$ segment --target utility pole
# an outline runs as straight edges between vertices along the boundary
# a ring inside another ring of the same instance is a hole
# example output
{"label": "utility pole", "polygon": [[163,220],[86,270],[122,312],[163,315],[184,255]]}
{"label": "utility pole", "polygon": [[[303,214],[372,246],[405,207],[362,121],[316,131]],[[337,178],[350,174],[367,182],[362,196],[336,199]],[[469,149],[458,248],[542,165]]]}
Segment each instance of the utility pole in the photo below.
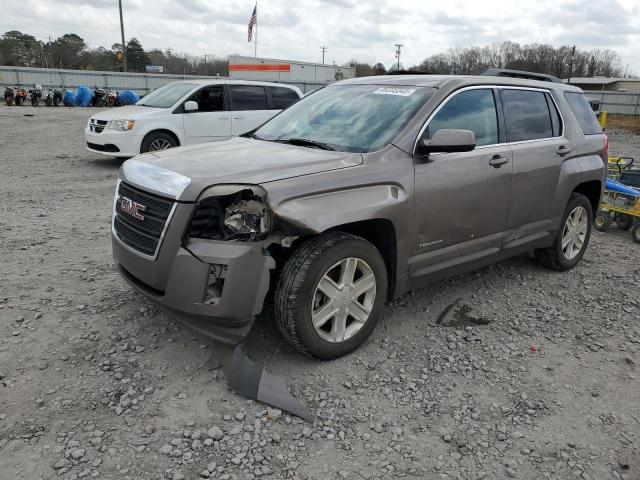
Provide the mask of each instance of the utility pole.
{"label": "utility pole", "polygon": [[123,72],[127,72],[126,53],[126,48],[124,30],[123,22],[122,7],[122,0],[118,0],[119,10],[120,23],[121,31],[122,51],[123,55]]}
{"label": "utility pole", "polygon": [[575,51],[576,49],[575,44],[572,49],[571,59],[570,61],[569,74],[567,82],[567,84],[570,84],[573,70],[574,61]]}
{"label": "utility pole", "polygon": [[325,62],[325,52],[327,49],[326,45],[321,47],[322,53],[322,64],[326,63]]}
{"label": "utility pole", "polygon": [[395,44],[396,49],[397,67],[397,71],[401,70],[400,69],[400,62],[401,46],[402,48],[403,44]]}

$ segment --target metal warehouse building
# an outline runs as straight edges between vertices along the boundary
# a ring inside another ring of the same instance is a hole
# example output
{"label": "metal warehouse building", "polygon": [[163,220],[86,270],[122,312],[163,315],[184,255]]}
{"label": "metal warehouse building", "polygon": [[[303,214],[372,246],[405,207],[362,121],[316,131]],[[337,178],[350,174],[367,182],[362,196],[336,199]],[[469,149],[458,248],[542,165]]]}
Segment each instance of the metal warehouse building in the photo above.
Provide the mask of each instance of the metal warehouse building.
{"label": "metal warehouse building", "polygon": [[329,83],[344,79],[355,77],[355,68],[305,62],[283,60],[257,57],[235,56],[229,56],[229,75],[231,79],[269,81],[287,83],[296,85],[304,92],[314,90]]}

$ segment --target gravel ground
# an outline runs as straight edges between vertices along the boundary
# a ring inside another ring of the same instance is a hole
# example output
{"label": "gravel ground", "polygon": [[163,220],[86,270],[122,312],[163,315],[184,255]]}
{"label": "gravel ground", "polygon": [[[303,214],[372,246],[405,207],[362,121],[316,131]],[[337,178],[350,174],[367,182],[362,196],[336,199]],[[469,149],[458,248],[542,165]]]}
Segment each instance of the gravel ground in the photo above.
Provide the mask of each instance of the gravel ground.
{"label": "gravel ground", "polygon": [[[403,477],[433,479],[640,479],[640,297],[640,249],[626,232],[595,233],[582,263],[571,272],[561,274],[544,270],[526,255],[407,294],[388,307],[373,337],[358,352],[336,361],[321,363],[295,354],[277,335],[268,314],[261,318],[247,342],[247,351],[275,373],[287,373],[294,394],[308,403],[317,417],[312,424],[231,393],[216,362],[216,346],[172,321],[128,287],[112,267],[109,220],[118,162],[84,151],[82,129],[92,109],[0,107],[0,254],[3,262],[0,283],[0,479],[171,479],[338,478],[363,479]],[[639,136],[611,131],[611,153],[640,156]],[[450,314],[438,323],[441,312],[457,301]]]}

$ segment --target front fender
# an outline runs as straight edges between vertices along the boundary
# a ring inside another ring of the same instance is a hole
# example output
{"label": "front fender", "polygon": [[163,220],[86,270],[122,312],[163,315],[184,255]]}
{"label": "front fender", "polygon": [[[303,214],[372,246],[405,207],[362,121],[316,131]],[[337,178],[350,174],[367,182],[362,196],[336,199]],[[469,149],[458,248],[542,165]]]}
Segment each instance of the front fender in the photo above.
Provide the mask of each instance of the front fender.
{"label": "front fender", "polygon": [[173,133],[178,139],[181,147],[182,146],[186,145],[186,141],[183,130],[182,125],[179,126],[173,123],[165,121],[153,120],[147,124],[145,123],[140,130],[136,134],[143,138],[148,134],[154,131],[163,130],[169,131]]}
{"label": "front fender", "polygon": [[395,230],[396,260],[396,275],[401,276],[407,273],[411,244],[410,222],[412,207],[409,193],[399,185],[391,184],[376,184],[331,191],[285,200],[273,208],[276,225],[288,234],[307,235],[319,234],[330,229],[358,222],[381,219],[390,221]]}

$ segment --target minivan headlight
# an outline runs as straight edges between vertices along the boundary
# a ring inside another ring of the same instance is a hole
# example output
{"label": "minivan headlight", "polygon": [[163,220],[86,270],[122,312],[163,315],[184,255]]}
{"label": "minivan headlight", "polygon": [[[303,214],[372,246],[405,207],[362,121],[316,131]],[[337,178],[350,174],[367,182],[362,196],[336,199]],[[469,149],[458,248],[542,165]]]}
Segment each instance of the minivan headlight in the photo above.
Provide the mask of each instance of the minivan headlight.
{"label": "minivan headlight", "polygon": [[272,219],[271,210],[266,202],[266,192],[262,187],[253,185],[219,185],[208,188],[200,195],[189,228],[188,237],[232,241],[254,241],[262,239],[271,231]]}
{"label": "minivan headlight", "polygon": [[107,123],[106,128],[109,129],[121,131],[126,131],[130,130],[134,127],[135,121],[133,120],[121,119],[116,120],[112,120]]}

